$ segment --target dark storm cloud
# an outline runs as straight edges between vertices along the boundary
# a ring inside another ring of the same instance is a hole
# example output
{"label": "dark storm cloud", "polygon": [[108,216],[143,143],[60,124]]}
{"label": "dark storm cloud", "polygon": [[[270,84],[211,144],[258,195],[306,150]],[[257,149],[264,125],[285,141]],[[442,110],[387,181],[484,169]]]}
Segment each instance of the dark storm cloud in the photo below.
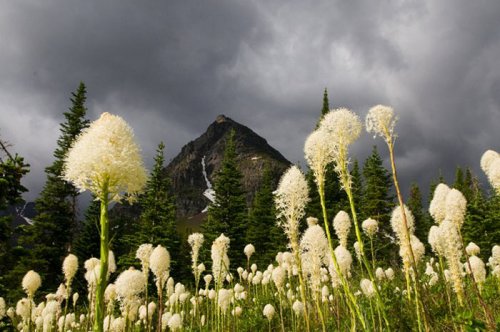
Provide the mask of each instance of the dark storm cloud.
{"label": "dark storm cloud", "polygon": [[[400,115],[397,148],[400,170],[405,186],[412,180],[422,181],[424,185],[441,170],[450,179],[456,165],[472,165],[477,172],[480,155],[488,148],[499,149],[500,103],[500,38],[497,20],[500,15],[500,4],[496,1],[270,1],[89,1],[23,1],[3,2],[0,6],[0,64],[0,135],[13,143],[32,165],[32,173],[27,180],[33,198],[44,184],[43,169],[50,162],[63,112],[69,105],[69,96],[81,79],[87,84],[89,115],[94,119],[103,111],[121,114],[134,128],[149,161],[157,144],[162,139],[167,145],[168,158],[173,157],[185,143],[199,136],[218,114],[223,113],[250,127],[263,136],[289,159],[303,163],[302,150],[304,139],[314,127],[321,108],[323,88],[328,88],[332,107],[348,106],[364,117],[369,107],[379,103],[391,104]],[[370,153],[372,144],[377,144],[382,155],[386,157],[383,143],[365,134],[353,147],[352,155],[362,161]]]}

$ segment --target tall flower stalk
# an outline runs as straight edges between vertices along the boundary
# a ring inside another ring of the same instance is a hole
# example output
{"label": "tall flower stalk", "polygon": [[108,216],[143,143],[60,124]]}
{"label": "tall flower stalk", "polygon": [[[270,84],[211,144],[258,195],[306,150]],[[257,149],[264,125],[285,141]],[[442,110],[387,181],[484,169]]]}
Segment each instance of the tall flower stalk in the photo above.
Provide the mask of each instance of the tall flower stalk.
{"label": "tall flower stalk", "polygon": [[[422,307],[425,331],[429,330],[425,311],[422,300],[419,294],[420,284],[415,256],[410,241],[411,237],[411,233],[409,228],[403,200],[399,185],[394,155],[394,144],[397,136],[395,133],[395,126],[398,119],[391,107],[378,105],[371,108],[366,116],[365,123],[367,132],[371,132],[376,136],[382,137],[386,143],[388,147],[390,158],[393,181],[395,187],[401,214],[402,222],[401,242],[404,247],[408,248],[411,259],[411,265],[415,276],[414,280],[416,285],[415,290],[415,299],[416,309],[419,326],[421,326],[420,315],[420,307]],[[407,283],[409,286],[409,277],[406,273]],[[410,293],[410,288],[407,292]]]}
{"label": "tall flower stalk", "polygon": [[347,302],[351,314],[357,316],[361,322],[364,328],[366,328],[366,324],[355,298],[345,278],[341,272],[335,253],[327,216],[325,198],[325,178],[327,166],[334,159],[335,149],[333,145],[329,144],[329,136],[327,131],[323,130],[315,130],[307,139],[304,147],[305,157],[313,173],[318,190],[322,212],[323,219],[332,261],[336,274],[340,279]]}
{"label": "tall flower stalk", "polygon": [[108,270],[109,240],[109,230],[108,209],[110,202],[119,202],[126,194],[128,199],[131,203],[141,191],[146,182],[147,176],[140,153],[140,149],[134,139],[133,131],[121,117],[107,113],[103,113],[98,120],[94,121],[76,140],[66,156],[63,174],[64,179],[72,183],[81,191],[90,190],[101,203],[100,212],[100,267],[96,290],[94,331],[102,332],[105,311],[104,292],[107,284]]}
{"label": "tall flower stalk", "polygon": [[[282,176],[275,194],[275,200],[277,212],[278,225],[282,227],[289,241],[289,246],[291,249],[298,267],[298,273],[300,285],[300,292],[303,303],[307,303],[305,282],[302,275],[302,266],[300,258],[299,243],[299,230],[298,228],[300,220],[304,217],[305,212],[305,208],[309,200],[307,182],[303,173],[294,165],[289,168]],[[305,318],[307,331],[310,331],[310,325],[307,307],[305,305],[303,313]]]}
{"label": "tall flower stalk", "polygon": [[[335,165],[335,170],[338,175],[342,188],[346,193],[348,197],[351,212],[356,236],[362,261],[365,268],[371,281],[375,284],[374,274],[365,254],[364,245],[357,217],[352,190],[352,178],[348,167],[349,161],[348,150],[349,146],[360,136],[362,126],[358,116],[351,111],[345,108],[339,108],[331,111],[325,115],[320,123],[319,130],[325,131],[328,135],[330,144],[332,144],[333,152],[333,161]],[[384,304],[377,287],[375,288],[377,308],[382,315],[386,328],[391,329],[385,311]]]}

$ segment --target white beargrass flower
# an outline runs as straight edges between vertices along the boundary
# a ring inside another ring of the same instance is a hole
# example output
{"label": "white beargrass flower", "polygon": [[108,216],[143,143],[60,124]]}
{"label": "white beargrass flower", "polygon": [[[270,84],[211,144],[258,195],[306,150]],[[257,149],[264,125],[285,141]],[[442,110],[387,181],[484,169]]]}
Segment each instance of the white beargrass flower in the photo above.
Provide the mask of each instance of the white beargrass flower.
{"label": "white beargrass flower", "polygon": [[4,316],[5,318],[6,312],[6,303],[3,297],[0,297],[0,319],[1,321]]}
{"label": "white beargrass flower", "polygon": [[374,296],[375,294],[375,287],[372,281],[368,279],[362,279],[360,283],[360,287],[362,292],[366,297],[370,298]]}
{"label": "white beargrass flower", "polygon": [[351,111],[345,108],[339,108],[331,111],[325,115],[320,123],[319,129],[328,133],[328,140],[332,146],[333,150],[333,162],[335,162],[335,170],[339,176],[340,182],[343,188],[346,190],[350,189],[352,184],[351,176],[347,168],[349,162],[348,153],[348,147],[360,136],[362,125],[357,115]]}
{"label": "white beargrass flower", "polygon": [[495,151],[491,150],[487,150],[483,155],[481,159],[481,167],[487,176],[489,181],[494,189],[500,192],[500,155]]}
{"label": "white beargrass flower", "polygon": [[389,144],[393,142],[396,136],[394,129],[396,123],[399,118],[395,115],[392,107],[381,105],[376,105],[370,109],[366,117],[365,122],[366,130],[370,133],[374,133],[374,136],[380,136]]}
{"label": "white beargrass flower", "polygon": [[191,252],[192,266],[193,272],[196,277],[196,268],[198,264],[198,262],[199,252],[204,241],[204,237],[203,234],[199,233],[191,233],[188,238],[188,242],[191,247]]}
{"label": "white beargrass flower", "polygon": [[433,252],[440,256],[444,256],[444,243],[445,239],[441,233],[441,228],[438,226],[434,225],[429,229],[428,238],[428,242],[431,246]]}
{"label": "white beargrass flower", "polygon": [[323,130],[316,130],[309,135],[309,136],[306,140],[304,148],[305,158],[314,175],[315,181],[317,185],[324,185],[326,169],[327,165],[334,159],[334,151],[333,146],[330,141],[328,133]]}
{"label": "white beargrass flower", "polygon": [[246,256],[249,261],[250,259],[250,258],[255,252],[255,247],[251,244],[247,244],[244,248],[244,253]]}
{"label": "white beargrass flower", "polygon": [[263,310],[263,314],[269,321],[272,320],[273,317],[275,313],[275,308],[270,304],[266,304]]}
{"label": "white beargrass flower", "polygon": [[230,290],[222,288],[223,289],[219,289],[217,302],[223,313],[226,313],[231,303],[231,301],[233,294],[232,290]]}
{"label": "white beargrass flower", "polygon": [[215,281],[218,284],[223,282],[229,270],[229,266],[230,262],[227,254],[229,247],[230,239],[222,234],[218,238],[214,240],[211,250],[212,266],[212,270]]}
{"label": "white beargrass flower", "polygon": [[335,248],[334,252],[341,272],[345,277],[350,277],[350,273],[352,262],[352,256],[347,248],[341,245],[340,245]]}
{"label": "white beargrass flower", "polygon": [[76,273],[78,268],[78,257],[72,254],[70,254],[64,259],[62,268],[66,281],[70,284]]}
{"label": "white beargrass flower", "polygon": [[281,291],[283,287],[286,277],[286,270],[280,266],[277,267],[272,270],[272,279],[278,290],[279,291]]}
{"label": "white beargrass flower", "polygon": [[386,275],[384,271],[381,267],[378,267],[375,271],[375,275],[377,279],[377,280],[381,281],[386,278]]}
{"label": "white beargrass flower", "polygon": [[462,272],[462,266],[461,262],[462,252],[462,243],[456,223],[451,220],[444,220],[440,226],[442,234],[445,234],[444,241],[444,255],[446,258],[448,264],[450,276],[455,293],[457,293],[460,302],[462,302],[463,295]]}
{"label": "white beargrass flower", "polygon": [[159,245],[153,249],[149,258],[149,262],[151,270],[155,276],[156,281],[158,289],[162,289],[167,280],[169,276],[170,262],[170,255],[167,249],[160,245]]}
{"label": "white beargrass flower", "polygon": [[109,303],[109,302],[113,302],[117,299],[116,285],[112,283],[110,284],[108,284],[105,290],[104,295],[105,301]]}
{"label": "white beargrass flower", "polygon": [[393,280],[395,275],[394,270],[391,268],[389,268],[385,270],[385,274],[388,280]]}
{"label": "white beargrass flower", "polygon": [[282,175],[277,189],[275,192],[275,201],[277,212],[278,224],[282,227],[290,242],[290,245],[295,252],[298,248],[298,225],[305,213],[306,206],[309,201],[308,192],[308,186],[307,181],[304,175],[297,166],[293,165]]}
{"label": "white beargrass flower", "polygon": [[236,306],[233,310],[232,315],[233,313],[233,316],[237,317],[241,316],[241,315],[243,311],[241,307],[240,306]]}
{"label": "white beargrass flower", "polygon": [[446,197],[445,206],[445,219],[450,220],[456,223],[459,230],[463,224],[465,217],[467,201],[463,194],[457,189],[451,189],[448,193]]}
{"label": "white beargrass flower", "polygon": [[302,314],[304,311],[304,307],[303,303],[296,299],[292,306],[292,308],[295,314],[298,316],[302,315]]}
{"label": "white beargrass flower", "polygon": [[362,228],[364,232],[368,237],[373,238],[377,232],[378,230],[378,222],[370,217],[362,222]]}
{"label": "white beargrass flower", "polygon": [[141,262],[142,268],[145,273],[149,271],[150,257],[153,250],[153,245],[148,243],[149,244],[141,244],[138,248],[136,252],[136,258],[138,258]]}
{"label": "white beargrass flower", "polygon": [[467,273],[470,274],[471,270],[469,269],[469,265],[470,264],[470,268],[472,269],[472,274],[473,274],[475,282],[477,283],[480,290],[482,289],[482,285],[483,285],[486,279],[486,270],[484,262],[478,257],[474,255],[468,258],[468,263],[464,264]]}
{"label": "white beargrass flower", "polygon": [[318,225],[309,226],[304,233],[300,241],[300,256],[302,263],[302,269],[305,276],[307,277],[312,289],[315,293],[319,291],[321,283],[321,266],[328,264],[329,250],[329,246],[323,229]]}
{"label": "white beargrass flower", "polygon": [[31,312],[31,309],[32,301],[26,298],[23,298],[17,302],[16,307],[16,314],[22,318],[24,320],[28,320],[30,316]]}
{"label": "white beargrass flower", "polygon": [[133,131],[121,117],[104,112],[99,119],[95,121],[79,135],[66,155],[63,173],[64,179],[72,183],[81,191],[90,190],[99,200],[103,198],[103,188],[107,183],[109,199],[113,201],[120,201],[124,193],[128,193],[131,200],[141,191],[147,181],[147,174],[140,154],[140,150],[134,139]]}
{"label": "white beargrass flower", "polygon": [[182,318],[180,314],[178,313],[174,313],[170,318],[167,324],[170,329],[174,331],[182,329]]}
{"label": "white beargrass flower", "polygon": [[344,211],[339,211],[334,218],[333,222],[333,226],[336,234],[339,239],[340,245],[347,247],[347,241],[349,233],[349,231],[351,227],[351,221],[349,215]]}
{"label": "white beargrass flower", "polygon": [[130,268],[130,269],[123,271],[118,277],[115,282],[117,295],[121,298],[128,299],[138,295],[145,289],[146,279],[144,275],[141,271]]}
{"label": "white beargrass flower", "polygon": [[480,252],[480,247],[474,243],[472,242],[470,242],[466,247],[465,249],[467,254],[470,256],[477,256]]}
{"label": "white beargrass flower", "polygon": [[[405,238],[405,232],[403,218],[401,208],[401,206],[397,206],[392,212],[391,221],[391,225],[393,230],[397,237],[400,242]],[[408,229],[410,235],[414,233],[414,219],[413,215],[406,205],[403,205]]]}
{"label": "white beargrass flower", "polygon": [[354,241],[353,248],[354,246],[356,256],[359,262],[360,260],[360,263],[362,259],[362,255],[359,243],[357,240],[355,243]]}
{"label": "white beargrass flower", "polygon": [[22,283],[22,287],[30,299],[33,298],[34,295],[37,290],[41,285],[41,279],[40,275],[36,272],[32,270],[31,270],[27,272],[23,278]]}
{"label": "white beargrass flower", "polygon": [[451,189],[444,183],[441,183],[436,186],[434,193],[433,198],[430,203],[429,208],[429,212],[437,224],[441,224],[441,222],[445,219],[446,213],[446,198]]}

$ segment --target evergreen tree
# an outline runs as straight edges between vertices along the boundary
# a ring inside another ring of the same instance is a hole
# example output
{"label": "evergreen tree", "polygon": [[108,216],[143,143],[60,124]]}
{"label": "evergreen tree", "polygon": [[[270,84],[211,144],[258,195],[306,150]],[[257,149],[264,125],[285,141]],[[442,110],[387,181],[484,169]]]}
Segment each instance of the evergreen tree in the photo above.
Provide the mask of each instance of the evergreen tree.
{"label": "evergreen tree", "polygon": [[243,249],[245,245],[244,240],[246,229],[247,209],[245,195],[241,182],[242,175],[238,168],[236,161],[236,152],[234,140],[235,133],[233,129],[229,135],[226,144],[224,155],[220,169],[217,174],[214,182],[215,198],[215,202],[209,206],[208,213],[208,219],[203,227],[206,243],[205,247],[210,248],[213,241],[222,233],[230,238],[230,248],[229,252],[231,261],[231,267],[234,268],[241,265],[244,261]]}
{"label": "evergreen tree", "polygon": [[6,213],[6,209],[10,206],[21,204],[24,202],[21,196],[23,192],[28,191],[25,187],[21,185],[21,180],[29,171],[29,165],[25,163],[23,158],[16,154],[12,155],[8,149],[8,144],[0,139],[0,231],[0,294],[6,294],[11,286],[10,278],[6,278],[7,272],[11,270],[16,261],[16,258],[11,249],[13,231],[11,227],[12,221],[12,217]]}
{"label": "evergreen tree", "polygon": [[27,271],[33,269],[40,273],[44,281],[43,286],[45,290],[54,290],[62,279],[60,271],[62,261],[71,248],[72,238],[76,228],[77,212],[76,200],[79,193],[73,185],[63,180],[61,176],[64,162],[64,157],[75,139],[83,129],[89,126],[89,121],[85,119],[87,109],[85,108],[86,90],[84,83],[80,83],[78,89],[73,93],[71,98],[72,106],[64,115],[66,121],[60,125],[61,134],[57,142],[58,146],[54,153],[54,163],[45,169],[47,176],[46,183],[39,197],[35,203],[37,214],[33,226],[25,228],[25,232],[20,239],[20,243],[29,250],[20,263],[19,270]]}
{"label": "evergreen tree", "polygon": [[124,241],[129,250],[127,254],[120,258],[120,264],[126,266],[135,264],[139,261],[135,258],[136,251],[139,246],[144,243],[150,243],[154,245],[161,245],[167,248],[171,257],[171,269],[173,273],[179,268],[178,264],[180,240],[176,227],[176,213],[175,209],[174,198],[171,194],[171,186],[169,178],[163,173],[164,167],[164,149],[165,145],[162,141],[158,146],[153,169],[146,184],[145,191],[141,196],[138,203],[141,209],[141,213],[138,221],[135,225],[135,232],[130,233],[125,236]]}
{"label": "evergreen tree", "polygon": [[276,209],[275,209],[273,192],[276,184],[273,180],[273,176],[270,168],[266,165],[263,172],[262,184],[260,188],[256,193],[254,199],[249,215],[248,226],[246,234],[245,243],[254,245],[256,249],[256,254],[252,257],[252,261],[263,267],[273,261],[277,252],[285,250],[287,241],[283,231],[276,223]]}
{"label": "evergreen tree", "polygon": [[[355,206],[358,211],[361,208],[362,198],[364,195],[364,191],[361,174],[358,161],[356,158],[353,163],[352,169],[350,173],[351,173],[352,179],[352,190]],[[363,218],[362,212],[359,216],[359,218]]]}
{"label": "evergreen tree", "polygon": [[324,90],[323,101],[323,103],[321,111],[321,115],[316,125],[316,129],[318,128],[321,121],[326,114],[330,111],[328,93],[326,87]]}
{"label": "evergreen tree", "polygon": [[362,200],[362,206],[358,212],[365,218],[372,218],[378,221],[379,225],[379,233],[374,242],[376,250],[380,252],[379,257],[384,257],[388,259],[394,259],[397,255],[394,250],[394,244],[387,241],[387,237],[393,237],[393,232],[390,225],[390,221],[392,210],[395,206],[394,202],[394,196],[391,192],[392,186],[392,182],[390,173],[383,165],[383,161],[378,152],[376,146],[374,146],[371,155],[365,161],[363,166],[364,190]]}

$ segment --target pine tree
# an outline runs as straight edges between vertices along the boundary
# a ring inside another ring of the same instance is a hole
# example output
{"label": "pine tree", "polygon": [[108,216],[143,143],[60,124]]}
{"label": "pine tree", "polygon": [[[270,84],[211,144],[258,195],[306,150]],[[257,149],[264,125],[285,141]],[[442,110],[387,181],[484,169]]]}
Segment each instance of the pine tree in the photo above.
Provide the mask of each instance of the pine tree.
{"label": "pine tree", "polygon": [[245,245],[244,240],[246,229],[247,209],[245,195],[241,182],[242,175],[238,168],[236,161],[236,152],[234,140],[235,134],[234,129],[229,135],[226,144],[224,155],[220,169],[217,174],[214,182],[215,198],[215,202],[209,206],[208,215],[208,219],[203,226],[204,233],[208,249],[216,237],[222,233],[230,238],[230,248],[229,252],[231,261],[231,266],[234,268],[240,265],[244,262],[244,258],[243,249]]}
{"label": "pine tree", "polygon": [[417,183],[411,183],[409,197],[406,203],[408,207],[412,213],[414,217],[415,223],[415,234],[426,246],[427,250],[431,250],[427,240],[428,238],[428,233],[430,228],[433,224],[431,219],[425,217],[425,213],[423,208],[422,195],[419,187]]}
{"label": "pine tree", "polygon": [[76,228],[77,212],[76,200],[79,193],[74,186],[61,178],[65,156],[73,142],[83,129],[89,126],[89,121],[85,119],[86,111],[85,105],[86,97],[86,89],[84,84],[80,83],[78,89],[73,93],[71,98],[72,106],[64,115],[66,121],[60,125],[61,134],[57,142],[58,146],[54,152],[54,163],[45,169],[47,180],[43,189],[35,204],[37,214],[34,225],[25,229],[26,233],[20,238],[20,243],[26,248],[30,249],[29,254],[22,259],[19,268],[27,271],[34,268],[42,277],[44,281],[43,286],[45,290],[54,290],[60,282],[62,277],[60,272],[62,260],[71,248],[72,238]]}
{"label": "pine tree", "polygon": [[171,269],[173,273],[179,268],[178,264],[180,240],[176,227],[176,213],[175,209],[174,198],[171,194],[171,186],[169,178],[163,173],[164,167],[164,150],[165,146],[162,141],[158,146],[156,155],[154,161],[154,166],[146,185],[144,194],[139,199],[138,204],[141,210],[140,216],[135,226],[135,232],[128,232],[124,240],[129,250],[127,254],[120,258],[120,264],[125,266],[139,262],[135,257],[136,250],[142,243],[150,243],[154,245],[161,245],[167,248],[171,257]]}
{"label": "pine tree", "polygon": [[268,165],[266,165],[263,172],[262,184],[260,188],[256,193],[253,202],[249,215],[247,232],[246,230],[245,244],[255,244],[256,252],[252,259],[259,266],[263,267],[274,259],[277,252],[285,250],[287,241],[284,233],[281,228],[277,226],[276,219],[276,212],[273,193],[276,184],[273,180],[273,175]]}
{"label": "pine tree", "polygon": [[[25,163],[23,158],[16,154],[12,155],[9,151],[8,144],[0,139],[0,156],[5,154],[5,157],[0,157],[0,212],[3,212],[10,206],[21,204],[24,202],[21,195],[28,190],[21,184],[21,180],[29,171],[29,165]],[[2,213],[0,220],[0,294],[6,294],[11,286],[11,280],[6,278],[7,272],[11,270],[16,261],[16,258],[11,249],[13,231],[11,227],[13,217]]]}
{"label": "pine tree", "polygon": [[376,146],[374,146],[371,155],[365,161],[362,172],[364,180],[364,190],[362,200],[362,206],[358,212],[365,218],[372,218],[378,221],[379,225],[379,233],[374,242],[376,250],[381,252],[376,256],[392,259],[396,256],[394,253],[394,244],[389,243],[387,240],[388,237],[393,237],[393,232],[390,226],[390,219],[392,210],[394,206],[394,195],[391,194],[392,184],[391,176],[389,172],[383,165],[383,161],[378,152]]}

